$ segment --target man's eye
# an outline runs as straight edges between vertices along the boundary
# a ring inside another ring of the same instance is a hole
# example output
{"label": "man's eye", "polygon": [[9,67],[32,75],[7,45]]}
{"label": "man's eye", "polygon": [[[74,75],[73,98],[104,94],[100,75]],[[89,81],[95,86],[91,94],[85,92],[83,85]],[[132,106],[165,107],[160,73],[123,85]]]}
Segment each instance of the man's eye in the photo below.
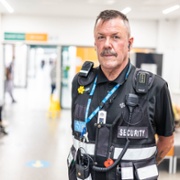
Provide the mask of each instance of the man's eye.
{"label": "man's eye", "polygon": [[119,39],[121,37],[117,36],[112,37],[115,39]]}
{"label": "man's eye", "polygon": [[100,40],[104,38],[104,36],[98,36],[99,41]]}

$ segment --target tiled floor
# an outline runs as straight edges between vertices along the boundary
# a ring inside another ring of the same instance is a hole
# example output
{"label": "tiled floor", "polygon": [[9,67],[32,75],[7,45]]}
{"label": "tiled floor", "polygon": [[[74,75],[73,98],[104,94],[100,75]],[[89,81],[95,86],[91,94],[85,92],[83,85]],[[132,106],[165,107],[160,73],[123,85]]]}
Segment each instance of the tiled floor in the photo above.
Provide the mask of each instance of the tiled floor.
{"label": "tiled floor", "polygon": [[[66,158],[72,142],[71,138],[70,119],[70,110],[61,110],[60,117],[53,119],[48,118],[49,97],[50,89],[50,85],[47,74],[42,74],[35,79],[30,81],[27,89],[15,89],[15,96],[17,100],[17,104],[11,104],[6,94],[6,104],[4,108],[3,116],[6,121],[6,127],[9,132],[9,136],[0,136],[0,180],[67,180],[67,173]],[[168,174],[168,160],[165,160],[160,166],[160,180],[180,180],[180,168],[177,168],[177,174]],[[177,165],[180,167],[179,160]]]}

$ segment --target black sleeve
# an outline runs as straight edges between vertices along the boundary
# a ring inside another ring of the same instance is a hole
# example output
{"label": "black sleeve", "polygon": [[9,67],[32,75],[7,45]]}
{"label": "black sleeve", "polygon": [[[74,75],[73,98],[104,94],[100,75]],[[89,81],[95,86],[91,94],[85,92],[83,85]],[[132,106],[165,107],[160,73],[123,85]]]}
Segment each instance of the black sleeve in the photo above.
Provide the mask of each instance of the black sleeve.
{"label": "black sleeve", "polygon": [[157,94],[156,99],[156,111],[155,115],[156,127],[156,133],[161,136],[170,136],[173,134],[174,130],[174,114],[173,112],[171,99],[169,90],[168,89],[167,83],[165,83]]}
{"label": "black sleeve", "polygon": [[75,106],[75,102],[74,104],[76,98],[78,94],[77,92],[78,86],[78,74],[74,76],[76,77],[73,78],[72,85],[71,96],[72,100],[71,109],[71,126],[73,132],[73,118]]}

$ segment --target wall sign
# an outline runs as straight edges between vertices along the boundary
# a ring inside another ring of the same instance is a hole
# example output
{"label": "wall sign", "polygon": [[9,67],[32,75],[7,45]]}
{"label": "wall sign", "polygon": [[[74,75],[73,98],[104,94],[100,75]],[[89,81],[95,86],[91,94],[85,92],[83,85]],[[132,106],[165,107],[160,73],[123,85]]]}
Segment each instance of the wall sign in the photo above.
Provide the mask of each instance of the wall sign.
{"label": "wall sign", "polygon": [[11,32],[13,33],[9,32],[5,32],[4,35],[4,40],[13,40],[24,41],[25,39],[25,33],[15,33]]}
{"label": "wall sign", "polygon": [[36,41],[47,42],[48,40],[48,34],[44,33],[19,33],[9,32],[5,32],[4,35],[4,40],[8,40],[19,41]]}

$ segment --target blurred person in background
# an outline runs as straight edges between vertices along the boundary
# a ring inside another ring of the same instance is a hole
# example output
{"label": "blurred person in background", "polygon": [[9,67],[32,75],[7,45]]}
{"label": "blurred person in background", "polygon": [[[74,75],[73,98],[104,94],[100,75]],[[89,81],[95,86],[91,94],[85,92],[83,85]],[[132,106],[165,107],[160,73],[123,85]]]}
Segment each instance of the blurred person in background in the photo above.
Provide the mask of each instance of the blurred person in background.
{"label": "blurred person in background", "polygon": [[56,65],[56,61],[57,60],[53,61],[52,60],[50,73],[51,87],[51,96],[52,96],[56,88],[56,67],[57,69]]}
{"label": "blurred person in background", "polygon": [[41,69],[43,69],[45,65],[45,60],[43,60],[45,59],[41,60]]}
{"label": "blurred person in background", "polygon": [[2,114],[3,108],[3,103],[0,99],[0,133],[4,133],[2,134],[7,135],[8,134],[6,130],[5,129],[4,125],[3,124]]}
{"label": "blurred person in background", "polygon": [[12,103],[16,103],[16,101],[13,94],[14,85],[13,84],[14,67],[14,56],[13,59],[11,63],[10,62],[9,66],[6,67],[5,74],[6,78],[5,85],[5,92],[7,92],[10,96],[11,97]]}

